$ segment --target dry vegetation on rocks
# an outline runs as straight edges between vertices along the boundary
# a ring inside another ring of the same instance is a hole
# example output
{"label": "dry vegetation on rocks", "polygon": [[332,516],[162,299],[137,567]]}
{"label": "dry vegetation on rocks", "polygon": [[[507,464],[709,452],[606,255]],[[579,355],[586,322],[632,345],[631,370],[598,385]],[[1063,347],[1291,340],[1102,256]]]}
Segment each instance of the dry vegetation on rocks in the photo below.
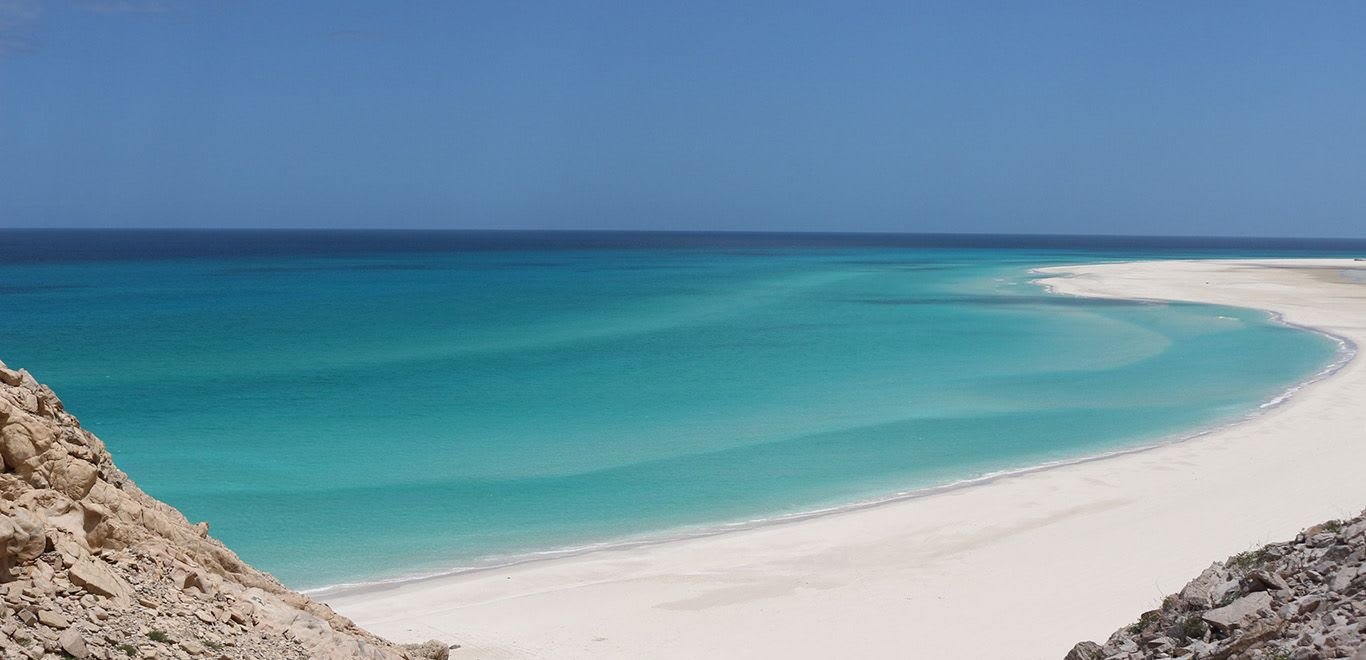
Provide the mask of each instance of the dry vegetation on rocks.
{"label": "dry vegetation on rocks", "polygon": [[373,636],[324,606],[287,589],[269,575],[253,569],[208,534],[207,524],[191,525],[177,510],[143,493],[113,462],[103,443],[66,412],[56,395],[25,372],[0,367],[0,658],[367,658],[386,659],[447,658],[447,645],[437,642],[404,647]]}
{"label": "dry vegetation on rocks", "polygon": [[1366,659],[1366,566],[1366,514],[1350,520],[1327,522],[1304,531],[1293,542],[1275,543],[1212,565],[1177,594],[1165,598],[1161,608],[1143,614],[1136,623],[1115,633],[1102,645],[1091,642],[1076,644],[1065,660],[1123,660],[1185,657],[1197,660],[1317,660],[1331,658]]}

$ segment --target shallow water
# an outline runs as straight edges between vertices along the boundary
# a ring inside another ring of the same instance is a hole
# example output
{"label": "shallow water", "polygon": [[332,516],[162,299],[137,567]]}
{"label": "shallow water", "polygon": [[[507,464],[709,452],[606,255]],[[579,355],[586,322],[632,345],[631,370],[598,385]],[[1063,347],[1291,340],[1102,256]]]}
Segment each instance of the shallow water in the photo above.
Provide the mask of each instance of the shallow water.
{"label": "shallow water", "polygon": [[55,234],[0,234],[23,259],[0,260],[0,355],[49,383],[144,489],[201,521],[251,563],[303,588],[472,566],[528,552],[700,528],[833,506],[996,471],[1123,448],[1238,419],[1333,360],[1337,345],[1325,337],[1276,325],[1263,312],[1207,306],[1092,300],[1049,295],[1031,281],[1030,268],[1047,264],[1141,257],[1323,253],[1334,246],[1113,246],[1070,239],[1013,248],[999,238],[923,247],[907,239],[636,235],[631,239],[545,234],[441,240],[272,233],[215,235]]}

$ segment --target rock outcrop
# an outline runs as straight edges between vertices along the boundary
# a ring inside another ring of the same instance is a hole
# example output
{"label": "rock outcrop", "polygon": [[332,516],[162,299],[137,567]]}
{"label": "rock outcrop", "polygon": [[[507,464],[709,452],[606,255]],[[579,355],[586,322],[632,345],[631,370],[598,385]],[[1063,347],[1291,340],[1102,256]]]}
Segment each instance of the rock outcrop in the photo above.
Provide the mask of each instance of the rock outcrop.
{"label": "rock outcrop", "polygon": [[1160,608],[1143,614],[1138,622],[1113,634],[1103,645],[1092,642],[1077,643],[1065,660],[1123,660],[1182,657],[1197,660],[1317,660],[1331,658],[1366,660],[1366,530],[1366,514],[1347,521],[1332,521],[1307,529],[1292,542],[1276,543],[1215,563],[1176,594],[1167,597]]}
{"label": "rock outcrop", "polygon": [[448,646],[439,642],[402,647],[367,633],[326,606],[285,588],[274,578],[243,563],[233,552],[209,535],[206,523],[191,524],[178,510],[143,493],[114,463],[100,440],[80,426],[54,393],[24,370],[14,371],[0,363],[0,658],[368,658],[389,660],[448,657]]}

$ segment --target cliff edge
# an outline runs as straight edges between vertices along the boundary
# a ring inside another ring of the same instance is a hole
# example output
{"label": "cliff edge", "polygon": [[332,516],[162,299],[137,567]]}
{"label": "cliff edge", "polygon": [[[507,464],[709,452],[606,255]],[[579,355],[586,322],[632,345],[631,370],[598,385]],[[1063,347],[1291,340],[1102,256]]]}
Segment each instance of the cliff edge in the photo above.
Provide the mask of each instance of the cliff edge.
{"label": "cliff edge", "polygon": [[207,523],[191,524],[178,510],[143,493],[114,463],[103,443],[79,424],[54,393],[23,370],[13,371],[0,362],[0,634],[0,656],[7,658],[368,658],[389,660],[448,657],[447,645],[436,641],[402,647],[370,634],[325,606],[286,588],[270,575],[253,569],[208,533]]}

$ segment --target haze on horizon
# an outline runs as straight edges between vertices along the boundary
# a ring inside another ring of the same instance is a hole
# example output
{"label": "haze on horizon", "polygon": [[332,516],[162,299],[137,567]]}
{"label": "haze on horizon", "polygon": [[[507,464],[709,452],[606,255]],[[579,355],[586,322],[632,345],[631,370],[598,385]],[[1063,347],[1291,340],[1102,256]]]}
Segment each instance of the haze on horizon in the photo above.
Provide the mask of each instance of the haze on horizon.
{"label": "haze on horizon", "polygon": [[166,0],[0,0],[0,227],[357,227],[961,232],[1366,237],[1366,84],[1366,5],[1235,2],[1164,4],[1072,2],[1019,3],[891,2],[694,3],[412,2],[215,3]]}

